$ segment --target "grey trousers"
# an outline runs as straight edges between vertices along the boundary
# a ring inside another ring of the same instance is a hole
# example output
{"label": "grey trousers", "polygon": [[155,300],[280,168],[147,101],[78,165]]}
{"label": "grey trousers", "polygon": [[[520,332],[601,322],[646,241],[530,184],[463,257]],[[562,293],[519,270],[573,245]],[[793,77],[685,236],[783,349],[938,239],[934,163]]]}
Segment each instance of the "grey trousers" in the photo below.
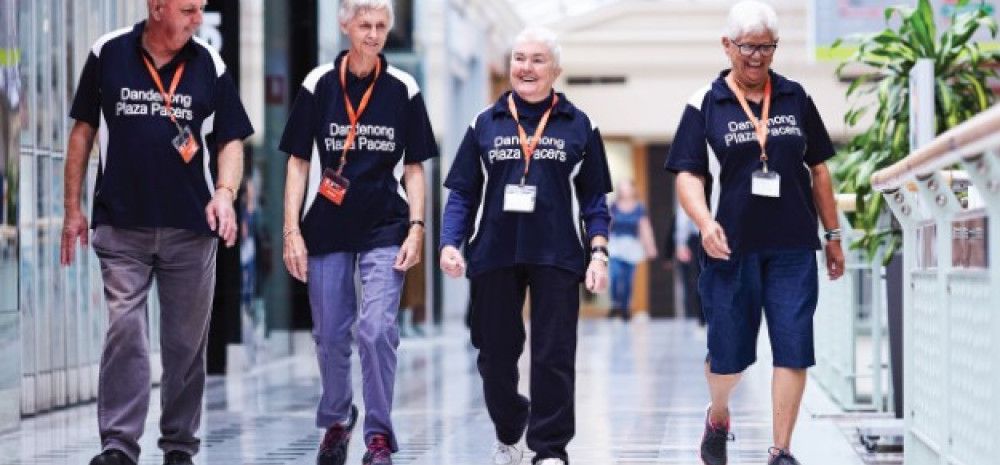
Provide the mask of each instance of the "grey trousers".
{"label": "grey trousers", "polygon": [[205,377],[205,352],[216,274],[217,238],[179,229],[163,228],[124,229],[99,225],[93,234],[92,245],[100,261],[109,316],[109,324],[100,366],[98,400],[98,420],[102,447],[118,449],[138,463],[139,445],[148,411],[151,385],[149,355],[149,334],[147,311],[147,296],[154,277],[157,283],[161,311],[160,334],[163,375],[161,381],[161,413],[159,446],[164,452],[176,450],[197,454],[200,442],[195,434],[200,424]]}
{"label": "grey trousers", "polygon": [[399,336],[396,320],[405,273],[392,269],[399,246],[378,248],[360,253],[335,253],[308,257],[308,287],[313,319],[313,332],[321,375],[323,392],[317,411],[317,427],[326,428],[348,419],[353,396],[351,381],[351,328],[359,313],[358,301],[355,290],[355,264],[359,271],[362,290],[360,316],[357,331],[365,409],[364,436],[366,444],[373,434],[387,435],[393,452],[398,451],[398,444],[392,428],[391,415]]}

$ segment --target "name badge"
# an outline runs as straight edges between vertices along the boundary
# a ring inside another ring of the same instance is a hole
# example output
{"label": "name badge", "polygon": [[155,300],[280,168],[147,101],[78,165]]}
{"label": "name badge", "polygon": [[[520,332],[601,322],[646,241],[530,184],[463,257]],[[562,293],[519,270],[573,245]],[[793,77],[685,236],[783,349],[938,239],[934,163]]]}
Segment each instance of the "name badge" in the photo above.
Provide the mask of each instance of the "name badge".
{"label": "name badge", "polygon": [[348,179],[340,175],[333,169],[327,167],[324,172],[319,189],[319,193],[336,205],[341,205],[348,189],[350,184]]}
{"label": "name badge", "polygon": [[503,211],[508,212],[530,213],[534,211],[536,202],[537,190],[537,186],[511,184],[506,186],[504,200]]}
{"label": "name badge", "polygon": [[193,135],[193,134],[189,126],[184,126],[180,133],[172,139],[172,144],[181,156],[185,163],[189,163],[198,151],[200,147]]}
{"label": "name badge", "polygon": [[766,172],[760,171],[755,171],[752,176],[752,194],[758,196],[776,198],[780,197],[780,178],[779,174],[773,171]]}

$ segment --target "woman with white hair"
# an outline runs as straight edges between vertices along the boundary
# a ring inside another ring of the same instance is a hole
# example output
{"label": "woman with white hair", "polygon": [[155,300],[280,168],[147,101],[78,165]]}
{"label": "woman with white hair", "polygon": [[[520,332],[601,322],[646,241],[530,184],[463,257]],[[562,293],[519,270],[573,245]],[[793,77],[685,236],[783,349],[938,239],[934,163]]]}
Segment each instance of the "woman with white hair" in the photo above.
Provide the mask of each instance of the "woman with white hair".
{"label": "woman with white hair", "polygon": [[[560,48],[552,31],[530,27],[517,36],[512,50],[509,77],[513,89],[474,119],[458,150],[444,185],[452,190],[446,206],[441,237],[441,269],[452,278],[466,273],[471,282],[472,315],[470,325],[472,342],[479,351],[478,368],[483,380],[486,405],[497,434],[491,462],[497,465],[519,464],[523,453],[516,445],[526,430],[526,445],[535,452],[535,464],[555,465],[568,463],[566,447],[574,434],[574,385],[580,281],[592,292],[602,292],[607,284],[607,239],[609,219],[605,196],[612,188],[601,135],[589,118],[561,93],[553,92],[553,83],[560,73]],[[531,300],[531,401],[518,393],[518,363],[526,338],[522,310],[528,288]],[[459,250],[464,243],[468,264]]]}
{"label": "woman with white hair", "polygon": [[728,400],[743,371],[756,361],[755,347],[762,314],[767,321],[773,355],[773,446],[769,450],[769,465],[798,465],[789,448],[806,380],[806,369],[815,364],[812,320],[818,296],[817,250],[821,248],[816,214],[826,229],[825,260],[829,279],[840,278],[845,267],[830,174],[824,162],[835,154],[833,145],[813,102],[801,85],[769,69],[778,44],[777,16],[772,6],[756,1],[743,1],[733,5],[721,44],[732,66],[688,101],[665,167],[676,174],[676,189],[681,205],[697,225],[706,254],[699,286],[708,332],[705,370],[711,394],[700,455],[706,465],[725,465],[727,441],[731,440]]}
{"label": "woman with white hair", "polygon": [[[425,194],[422,162],[438,153],[421,93],[412,76],[388,64],[381,53],[394,20],[391,0],[341,0],[339,14],[339,25],[351,44],[333,63],[319,66],[306,77],[293,106],[279,148],[289,154],[286,184],[283,259],[290,273],[308,286],[323,393],[317,410],[317,426],[326,430],[317,458],[318,465],[344,465],[350,435],[359,413],[352,401],[350,366],[352,324],[360,314],[357,332],[366,411],[364,433],[367,450],[362,462],[367,465],[389,465],[398,446],[391,421],[391,414],[399,337],[396,318],[405,271],[419,263],[423,243]],[[359,303],[355,291],[355,267],[363,290]]]}

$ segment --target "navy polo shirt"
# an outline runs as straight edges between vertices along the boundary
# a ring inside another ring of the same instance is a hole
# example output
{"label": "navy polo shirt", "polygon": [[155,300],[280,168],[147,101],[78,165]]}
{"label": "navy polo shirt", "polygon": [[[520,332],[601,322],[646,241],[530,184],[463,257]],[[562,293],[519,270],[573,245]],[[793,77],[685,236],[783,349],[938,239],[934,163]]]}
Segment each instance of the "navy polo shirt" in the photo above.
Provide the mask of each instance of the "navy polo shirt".
{"label": "navy polo shirt", "polygon": [[[525,167],[516,124],[508,108],[508,92],[474,119],[459,148],[445,183],[452,192],[447,205],[442,230],[442,245],[461,246],[466,240],[467,274],[471,277],[495,269],[521,264],[547,265],[562,268],[583,275],[587,265],[588,249],[582,241],[599,235],[607,238],[610,219],[605,194],[613,190],[601,134],[588,117],[561,94],[533,156],[526,184],[537,186],[536,209],[531,213],[503,212],[505,186],[519,183]],[[519,116],[527,134],[533,134],[542,115],[551,105],[551,98],[533,105],[516,98]]]}
{"label": "navy polo shirt", "polygon": [[141,39],[145,21],[102,36],[93,46],[84,67],[70,113],[71,117],[98,129],[100,160],[94,194],[92,226],[107,225],[123,228],[168,227],[212,234],[205,216],[205,208],[215,192],[215,182],[210,167],[221,146],[228,142],[249,137],[253,130],[240,100],[233,80],[219,54],[210,46],[198,38],[192,38],[171,61],[158,70],[163,86],[168,90],[178,64],[186,63],[184,73],[173,98],[173,112],[180,126],[189,126],[201,148],[189,163],[185,163],[171,142],[179,132],[168,117],[162,96],[144,64]]}
{"label": "navy polo shirt", "polygon": [[[817,214],[813,196],[810,167],[824,162],[835,154],[833,144],[814,104],[801,85],[771,71],[772,96],[766,152],[769,158],[768,167],[781,176],[779,198],[755,196],[751,192],[752,173],[761,168],[760,149],[754,128],[735,96],[725,82],[726,70],[710,85],[695,93],[685,109],[666,162],[666,169],[675,173],[684,171],[706,177],[706,195],[716,219],[726,232],[731,250],[735,253],[798,248],[819,249]],[[749,101],[751,110],[759,119],[763,105]]]}
{"label": "navy polo shirt", "polygon": [[[357,252],[402,244],[409,231],[409,207],[402,180],[405,164],[419,163],[439,154],[422,96],[414,77],[388,64],[380,54],[381,68],[367,108],[359,119],[356,140],[348,153],[343,175],[351,182],[341,205],[336,205],[318,193],[323,169],[338,168],[350,125],[340,81],[340,64],[346,50],[333,63],[316,67],[305,79],[294,103],[279,146],[281,151],[310,162],[310,172],[300,227],[310,256],[338,252]],[[375,76],[374,72],[362,80],[347,72],[347,91],[355,110]]]}

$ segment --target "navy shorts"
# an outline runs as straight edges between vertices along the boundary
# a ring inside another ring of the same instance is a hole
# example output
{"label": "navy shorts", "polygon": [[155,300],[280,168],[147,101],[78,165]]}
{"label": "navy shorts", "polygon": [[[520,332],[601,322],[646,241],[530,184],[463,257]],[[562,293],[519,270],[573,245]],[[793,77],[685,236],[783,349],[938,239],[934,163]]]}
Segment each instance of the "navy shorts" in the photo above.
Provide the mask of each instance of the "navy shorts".
{"label": "navy shorts", "polygon": [[773,364],[777,367],[803,369],[815,365],[813,330],[813,320],[818,298],[818,276],[816,251],[803,249],[795,249],[734,255],[728,261],[718,260],[705,256],[703,260],[704,267],[698,284],[707,325],[708,360],[711,372],[718,374],[733,374],[742,372],[756,361],[756,345],[762,314],[766,317],[773,356]]}

